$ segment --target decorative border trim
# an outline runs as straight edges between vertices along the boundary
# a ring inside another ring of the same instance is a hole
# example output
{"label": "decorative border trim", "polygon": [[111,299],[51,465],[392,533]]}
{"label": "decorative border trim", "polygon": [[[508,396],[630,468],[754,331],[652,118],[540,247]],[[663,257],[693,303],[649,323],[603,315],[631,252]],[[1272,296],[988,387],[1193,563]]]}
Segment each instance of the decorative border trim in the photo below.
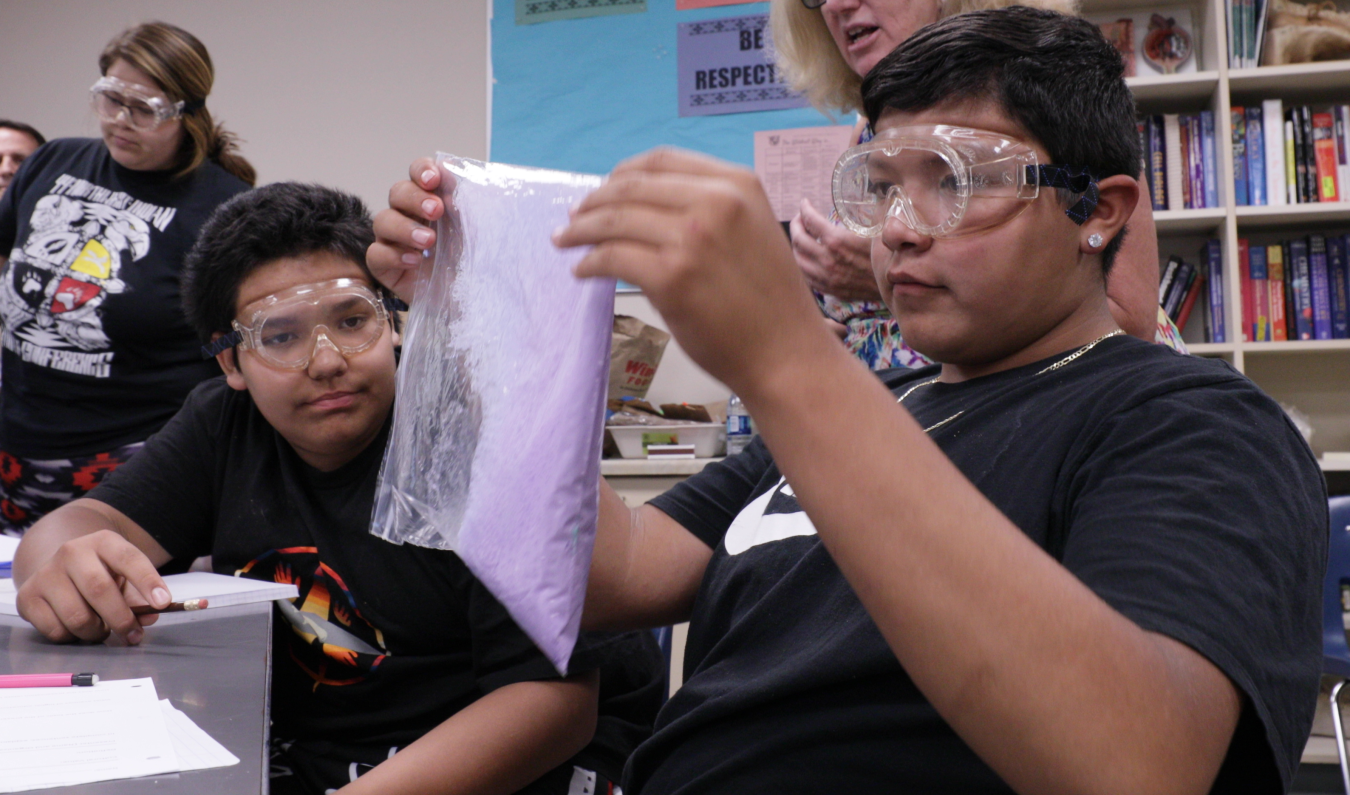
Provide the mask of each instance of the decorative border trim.
{"label": "decorative border trim", "polygon": [[689,97],[689,106],[695,107],[788,99],[799,99],[800,96],[792,92],[786,86],[771,86],[763,88],[733,90],[695,94]]}
{"label": "decorative border trim", "polygon": [[632,7],[645,7],[646,0],[531,0],[523,4],[522,16],[540,15],[578,11]]}
{"label": "decorative border trim", "polygon": [[687,35],[703,35],[745,31],[752,31],[765,28],[768,20],[767,14],[752,16],[687,23],[686,28]]}

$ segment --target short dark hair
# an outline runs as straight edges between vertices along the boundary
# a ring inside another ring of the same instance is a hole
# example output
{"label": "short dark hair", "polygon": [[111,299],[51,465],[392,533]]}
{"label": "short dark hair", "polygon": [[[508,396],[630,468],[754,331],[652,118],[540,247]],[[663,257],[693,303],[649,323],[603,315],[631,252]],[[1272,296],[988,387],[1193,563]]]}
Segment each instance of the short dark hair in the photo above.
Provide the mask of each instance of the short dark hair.
{"label": "short dark hair", "polygon": [[26,134],[35,140],[39,146],[45,145],[46,141],[45,137],[36,129],[30,125],[20,122],[4,119],[0,119],[0,129],[9,129]]}
{"label": "short dark hair", "polygon": [[[958,14],[923,28],[877,64],[862,82],[863,106],[871,127],[886,109],[915,112],[954,102],[990,100],[1038,141],[1056,164],[1085,167],[1098,179],[1121,174],[1137,179],[1142,169],[1133,98],[1124,81],[1124,66],[1119,54],[1095,25],[1077,17],[1021,6]],[[1109,272],[1126,232],[1123,228],[1102,252],[1103,274]]]}
{"label": "short dark hair", "polygon": [[185,315],[204,343],[216,332],[229,333],[235,316],[240,284],[254,271],[272,261],[324,251],[359,264],[386,305],[393,302],[392,294],[372,277],[366,265],[366,250],[374,240],[371,218],[363,202],[353,195],[318,185],[283,181],[239,194],[218,207],[200,230],[198,239],[186,258],[181,278],[181,296]]}

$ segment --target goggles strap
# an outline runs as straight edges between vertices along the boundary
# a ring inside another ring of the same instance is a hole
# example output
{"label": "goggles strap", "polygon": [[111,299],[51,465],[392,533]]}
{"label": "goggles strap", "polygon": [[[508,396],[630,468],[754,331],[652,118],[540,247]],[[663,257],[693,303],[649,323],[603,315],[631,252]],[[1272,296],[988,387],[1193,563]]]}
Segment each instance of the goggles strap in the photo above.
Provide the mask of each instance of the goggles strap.
{"label": "goggles strap", "polygon": [[186,101],[181,110],[181,114],[186,115],[195,112],[205,107],[205,100],[195,100],[191,101]]}
{"label": "goggles strap", "polygon": [[220,353],[238,345],[242,339],[240,332],[237,330],[233,330],[228,334],[218,338],[213,342],[207,345],[202,346],[201,351],[205,360],[213,358]]}
{"label": "goggles strap", "polygon": [[[1066,210],[1066,215],[1078,225],[1082,225],[1094,212],[1099,199],[1098,180],[1084,167],[1052,165],[1040,165],[1036,167],[1036,182],[1043,186],[1064,189],[1081,195],[1078,201]],[[1032,170],[1033,166],[1028,166],[1028,172]]]}

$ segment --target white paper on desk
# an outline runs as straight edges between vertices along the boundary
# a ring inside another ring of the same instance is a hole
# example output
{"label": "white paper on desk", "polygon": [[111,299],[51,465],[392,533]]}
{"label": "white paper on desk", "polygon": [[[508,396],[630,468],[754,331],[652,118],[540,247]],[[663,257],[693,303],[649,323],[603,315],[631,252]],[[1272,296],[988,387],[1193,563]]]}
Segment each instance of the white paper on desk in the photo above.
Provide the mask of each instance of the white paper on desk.
{"label": "white paper on desk", "polygon": [[186,714],[174,707],[168,699],[162,699],[160,703],[168,732],[176,753],[180,771],[198,770],[239,764],[239,759],[191,720]]}
{"label": "white paper on desk", "polygon": [[179,764],[151,678],[101,682],[92,687],[22,688],[0,690],[0,792],[12,792],[176,772]]}
{"label": "white paper on desk", "polygon": [[[206,597],[209,601],[209,609],[248,603],[297,598],[299,592],[294,584],[274,582],[202,572],[190,572],[181,574],[169,575],[163,578],[174,600],[180,601]],[[19,616],[16,593],[0,588],[0,615]]]}
{"label": "white paper on desk", "polygon": [[18,547],[20,539],[0,534],[0,563],[12,562]]}
{"label": "white paper on desk", "polygon": [[833,212],[832,181],[834,167],[839,157],[853,142],[853,127],[844,125],[806,128],[759,131],[754,134],[754,171],[761,181],[778,221],[789,221],[799,212],[801,199],[808,199],[818,212],[827,217]]}

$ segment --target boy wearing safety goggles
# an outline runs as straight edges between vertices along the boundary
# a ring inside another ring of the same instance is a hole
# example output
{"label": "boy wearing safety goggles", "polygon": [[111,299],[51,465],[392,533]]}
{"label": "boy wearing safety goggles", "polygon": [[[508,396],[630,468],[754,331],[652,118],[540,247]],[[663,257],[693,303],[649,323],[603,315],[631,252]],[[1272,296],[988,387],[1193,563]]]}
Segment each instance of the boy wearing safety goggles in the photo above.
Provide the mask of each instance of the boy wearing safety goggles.
{"label": "boy wearing safety goggles", "polygon": [[[635,510],[605,491],[584,623],[615,628],[690,620],[684,684],[663,709],[654,736],[634,753],[625,777],[625,793],[943,792],[1096,793],[1279,792],[1289,786],[1311,723],[1320,665],[1320,588],[1328,529],[1323,480],[1310,450],[1276,404],[1224,363],[1193,358],[1121,334],[1108,310],[1104,279],[1139,194],[1134,108],[1119,56],[1091,23],[1049,12],[1016,8],[955,16],[919,31],[866,76],[863,102],[876,139],[840,159],[835,205],[849,227],[873,237],[872,270],[908,344],[943,365],[873,377],[826,331],[759,184],[750,172],[686,152],[656,151],[623,163],[554,238],[560,246],[592,245],[576,272],[639,284],[691,357],[744,398],[763,439]],[[419,162],[376,225],[382,241],[369,255],[385,283],[402,285],[401,257],[431,243],[408,217],[435,218],[442,208],[421,209],[437,179]]]}
{"label": "boy wearing safety goggles", "polygon": [[389,543],[368,532],[376,481],[387,438],[395,391],[396,333],[388,292],[373,281],[363,261],[372,237],[364,207],[357,198],[315,186],[281,182],[227,202],[207,223],[184,271],[184,309],[226,374],[195,389],[180,413],[136,457],[83,499],[62,507],[37,523],[20,545],[15,566],[20,613],[52,640],[99,640],[113,632],[135,644],[153,617],[134,618],[129,605],[169,602],[155,567],[210,554],[217,573],[296,583],[301,594],[293,604],[280,601],[272,699],[272,793],[528,792],[565,794],[575,783],[604,789],[652,718],[660,699],[660,663],[650,633],[601,637],[583,634],[564,680],[453,553]]}

